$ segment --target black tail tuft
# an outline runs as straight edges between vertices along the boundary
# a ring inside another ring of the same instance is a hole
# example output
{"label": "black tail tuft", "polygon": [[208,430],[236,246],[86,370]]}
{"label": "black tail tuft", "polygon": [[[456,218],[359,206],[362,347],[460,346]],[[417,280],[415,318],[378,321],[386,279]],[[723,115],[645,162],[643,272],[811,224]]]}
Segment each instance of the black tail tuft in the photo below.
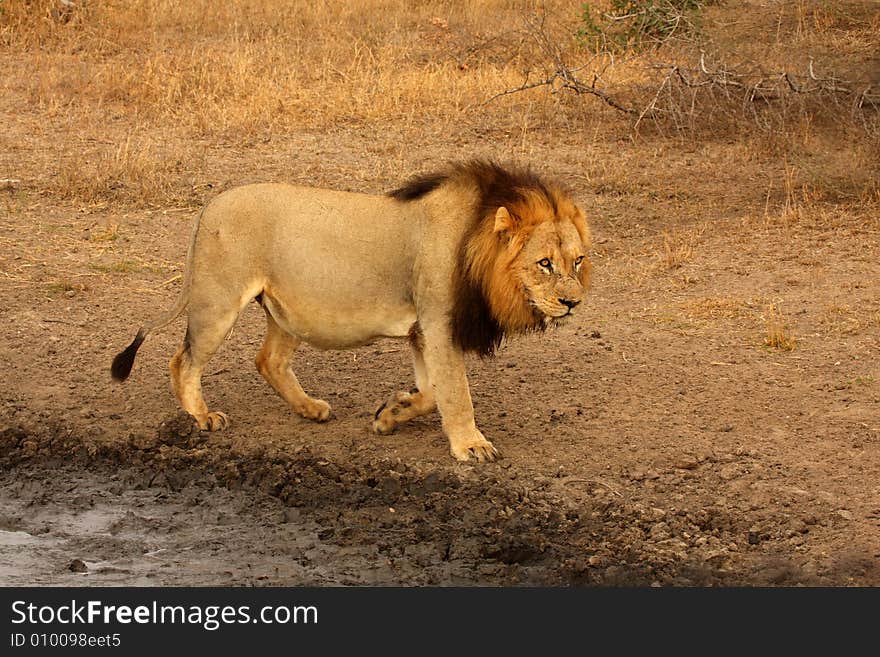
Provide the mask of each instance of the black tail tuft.
{"label": "black tail tuft", "polygon": [[118,381],[125,381],[130,374],[137,352],[145,337],[145,336],[140,330],[131,344],[114,358],[111,368],[111,374],[113,378]]}

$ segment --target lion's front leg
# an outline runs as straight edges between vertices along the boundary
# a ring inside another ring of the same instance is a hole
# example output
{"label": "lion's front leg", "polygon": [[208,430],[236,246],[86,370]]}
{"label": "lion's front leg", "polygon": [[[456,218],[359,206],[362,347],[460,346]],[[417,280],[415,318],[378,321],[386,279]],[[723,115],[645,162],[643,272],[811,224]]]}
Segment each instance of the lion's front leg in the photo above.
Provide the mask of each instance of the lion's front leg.
{"label": "lion's front leg", "polygon": [[375,433],[386,435],[394,432],[397,426],[414,418],[430,413],[436,409],[436,402],[433,389],[430,383],[427,373],[422,352],[422,341],[420,335],[413,335],[410,340],[417,388],[407,392],[401,391],[396,393],[388,400],[382,404],[376,412],[372,427]]}
{"label": "lion's front leg", "polygon": [[457,460],[464,461],[475,460],[480,462],[493,460],[498,456],[498,452],[476,427],[472,402],[469,390],[463,353],[454,346],[448,331],[447,323],[444,321],[435,326],[423,326],[424,342],[423,355],[427,373],[433,388],[437,405],[441,415],[443,429],[450,442],[450,451]]}

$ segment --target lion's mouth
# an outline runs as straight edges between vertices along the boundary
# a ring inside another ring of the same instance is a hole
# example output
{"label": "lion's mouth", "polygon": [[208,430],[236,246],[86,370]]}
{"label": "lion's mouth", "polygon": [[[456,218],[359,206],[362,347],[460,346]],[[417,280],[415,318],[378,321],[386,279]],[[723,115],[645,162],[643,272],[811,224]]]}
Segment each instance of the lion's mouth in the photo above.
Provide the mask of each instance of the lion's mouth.
{"label": "lion's mouth", "polygon": [[529,302],[536,320],[545,326],[550,325],[558,325],[568,320],[574,314],[572,308],[565,306],[561,308],[548,308],[539,303],[535,299],[530,299]]}

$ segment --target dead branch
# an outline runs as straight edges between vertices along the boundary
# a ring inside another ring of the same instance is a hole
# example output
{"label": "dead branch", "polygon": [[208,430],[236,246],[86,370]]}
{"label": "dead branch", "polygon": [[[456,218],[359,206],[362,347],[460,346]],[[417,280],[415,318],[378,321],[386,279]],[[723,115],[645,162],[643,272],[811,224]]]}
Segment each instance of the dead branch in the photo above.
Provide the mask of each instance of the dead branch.
{"label": "dead branch", "polygon": [[597,97],[610,106],[619,111],[629,114],[635,114],[636,110],[624,105],[611,96],[595,86],[599,78],[596,74],[591,84],[587,84],[577,78],[571,70],[565,66],[552,73],[547,79],[528,83],[528,74],[526,80],[521,86],[500,92],[487,99],[484,104],[503,96],[543,86],[549,86],[554,94],[560,89],[566,89],[579,94],[589,94]]}
{"label": "dead branch", "polygon": [[[546,24],[546,13],[525,18],[524,40],[530,40],[536,45],[544,64],[544,73],[538,80],[530,79],[532,71],[526,71],[522,85],[495,93],[481,104],[487,104],[501,97],[543,87],[549,88],[551,94],[566,90],[581,95],[594,96],[610,107],[632,118],[635,130],[648,118],[677,128],[696,127],[699,115],[744,114],[767,129],[773,121],[794,111],[808,112],[839,111],[848,104],[855,119],[867,126],[876,123],[866,112],[880,108],[880,90],[874,84],[858,89],[854,83],[839,78],[832,74],[820,75],[811,59],[805,72],[799,73],[786,70],[767,72],[758,66],[730,68],[721,63],[709,63],[706,53],[702,52],[696,67],[673,63],[657,63],[649,65],[649,69],[658,72],[650,84],[637,89],[648,102],[631,105],[621,100],[619,95],[600,87],[603,74],[616,64],[610,52],[597,53],[584,63],[573,65],[567,61],[567,54],[561,45],[565,40],[553,38]],[[806,106],[806,98],[816,98],[811,106]],[[592,78],[589,82],[582,77],[588,71]],[[605,67],[595,65],[600,57]]]}
{"label": "dead branch", "polygon": [[[732,70],[720,65],[711,68],[707,63],[705,53],[701,53],[698,67],[686,67],[676,64],[656,64],[651,67],[664,73],[651,100],[639,114],[635,127],[646,117],[659,118],[664,115],[682,119],[689,112],[692,119],[698,93],[709,97],[709,109],[720,109],[724,100],[729,106],[754,107],[750,111],[754,118],[758,118],[756,104],[761,103],[767,106],[776,103],[780,112],[787,112],[791,101],[799,100],[801,109],[806,98],[812,97],[818,99],[812,111],[849,106],[855,118],[867,121],[864,111],[880,107],[880,93],[872,84],[860,90],[852,83],[832,75],[819,76],[811,59],[806,72],[798,73],[784,70],[768,72],[762,69]],[[686,96],[683,90],[691,90]]]}
{"label": "dead branch", "polygon": [[[550,36],[545,23],[547,15],[543,14],[525,18],[526,27],[525,32],[527,37],[533,40],[550,65],[547,69],[551,71],[543,80],[528,82],[529,75],[527,71],[525,81],[519,87],[499,92],[482,103],[486,104],[500,97],[544,86],[549,87],[552,94],[562,90],[568,90],[580,95],[592,95],[617,110],[627,114],[636,114],[636,109],[627,106],[596,86],[601,77],[601,72],[595,72],[591,83],[587,83],[577,77],[577,73],[588,68],[599,55],[595,55],[583,65],[572,67],[566,61],[564,53],[558,42]],[[613,63],[613,58],[609,61]]]}

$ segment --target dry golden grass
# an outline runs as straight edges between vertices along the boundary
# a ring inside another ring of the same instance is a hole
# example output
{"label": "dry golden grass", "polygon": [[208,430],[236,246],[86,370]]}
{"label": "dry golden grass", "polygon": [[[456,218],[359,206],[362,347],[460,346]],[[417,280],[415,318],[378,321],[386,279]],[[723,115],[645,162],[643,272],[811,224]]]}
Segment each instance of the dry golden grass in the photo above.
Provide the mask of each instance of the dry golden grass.
{"label": "dry golden grass", "polygon": [[677,269],[690,260],[693,254],[693,248],[689,239],[673,229],[671,232],[664,232],[663,237],[663,244],[661,249],[656,256],[659,264],[662,268],[669,269]]}
{"label": "dry golden grass", "polygon": [[767,348],[783,351],[792,351],[796,345],[796,339],[785,321],[785,319],[774,303],[767,307],[764,318],[765,324],[765,335],[763,343]]}
{"label": "dry golden grass", "polygon": [[[755,60],[769,69],[803,68],[813,52],[822,71],[839,70],[862,84],[871,71],[853,68],[880,47],[880,19],[867,0],[831,4],[804,0],[792,3],[729,2],[707,8],[701,34],[659,49],[612,59],[585,50],[576,37],[583,0],[430,0],[422,4],[396,0],[369,2],[268,0],[79,2],[70,7],[55,0],[4,0],[0,5],[0,54],[5,64],[0,84],[0,111],[38,142],[32,151],[52,150],[41,191],[85,206],[193,205],[204,199],[192,191],[205,166],[205,150],[239,148],[308,131],[325,135],[347,130],[388,136],[384,148],[392,165],[419,158],[407,152],[425,141],[468,144],[491,151],[504,140],[504,152],[532,161],[552,139],[578,140],[583,146],[632,135],[633,120],[595,97],[544,86],[490,99],[499,93],[552,74],[559,58],[579,70],[578,75],[635,107],[645,106],[657,89],[657,61],[695,63],[694,53],[705,48],[719,61]],[[714,96],[684,96],[675,116],[661,113],[642,123],[636,139],[748,144],[748,167],[783,161],[786,165],[767,167],[768,213],[794,222],[807,201],[878,197],[880,141],[864,117],[836,109],[829,116],[817,99],[794,100],[746,113]],[[625,166],[579,165],[606,193],[633,194],[643,191]],[[670,245],[669,266],[676,268],[691,255]],[[718,165],[700,172],[709,181],[729,174]],[[682,191],[690,187],[679,179],[666,185]]]}
{"label": "dry golden grass", "polygon": [[820,321],[822,325],[834,332],[845,335],[851,335],[859,332],[871,324],[871,319],[863,316],[861,312],[854,310],[850,304],[839,302],[825,304],[824,311],[820,317]]}
{"label": "dry golden grass", "polygon": [[140,120],[183,127],[201,135],[239,135],[293,127],[329,128],[341,121],[455,119],[464,110],[480,104],[495,90],[518,84],[521,78],[520,41],[509,33],[532,3],[477,0],[461,3],[432,2],[416,6],[403,0],[365,3],[333,2],[179,2],[144,0],[117,5],[97,3],[74,9],[63,20],[53,15],[54,2],[37,3],[48,7],[41,13],[30,2],[8,1],[2,19],[2,42],[12,51],[26,55],[33,76],[17,81],[32,104],[51,114],[95,108],[105,113],[135,113]]}
{"label": "dry golden grass", "polygon": [[117,240],[119,236],[119,227],[117,223],[114,223],[109,225],[104,229],[97,232],[90,232],[89,237],[90,241],[95,242],[113,242]]}
{"label": "dry golden grass", "polygon": [[[569,93],[549,94],[540,89],[483,105],[495,93],[521,85],[528,70],[533,80],[553,67],[528,18],[544,16],[541,28],[564,59],[587,65],[585,79],[600,71],[606,86],[629,97],[654,80],[649,55],[629,56],[614,65],[581,49],[575,37],[582,2],[493,0],[413,3],[401,0],[361,3],[345,2],[209,1],[135,0],[124,3],[79,3],[68,9],[55,0],[6,0],[0,19],[0,45],[27,65],[27,75],[13,76],[8,85],[25,92],[30,103],[50,114],[96,108],[107,114],[122,111],[151,122],[170,123],[203,134],[240,134],[292,127],[328,128],[342,121],[456,121],[475,112],[490,112],[497,120],[509,115],[511,107],[535,106],[537,123],[570,124],[615,116],[599,102]],[[844,22],[839,13],[802,1],[779,15],[794,25],[777,33],[775,48],[764,54],[768,68],[788,62],[788,46],[810,37],[823,43],[847,37],[850,51],[876,41],[880,25],[866,18]],[[655,57],[673,62],[685,54],[671,50]]]}
{"label": "dry golden grass", "polygon": [[754,316],[758,305],[765,302],[761,299],[742,299],[719,297],[711,298],[698,298],[680,304],[680,308],[686,316],[698,319],[737,319]]}
{"label": "dry golden grass", "polygon": [[138,273],[147,271],[153,273],[159,274],[164,273],[164,269],[156,265],[149,264],[129,258],[124,257],[108,263],[90,263],[90,268],[95,271],[106,274],[125,274]]}
{"label": "dry golden grass", "polygon": [[192,192],[191,175],[200,168],[199,155],[187,151],[185,146],[176,141],[174,152],[162,151],[157,141],[153,139],[135,138],[130,132],[118,143],[103,144],[86,158],[80,153],[72,153],[60,160],[50,189],[57,197],[99,207],[112,203],[140,206],[161,205],[186,205],[197,201]]}
{"label": "dry golden grass", "polygon": [[81,283],[74,283],[66,279],[62,279],[53,282],[46,285],[46,293],[57,295],[66,294],[70,296],[88,289],[88,286]]}

